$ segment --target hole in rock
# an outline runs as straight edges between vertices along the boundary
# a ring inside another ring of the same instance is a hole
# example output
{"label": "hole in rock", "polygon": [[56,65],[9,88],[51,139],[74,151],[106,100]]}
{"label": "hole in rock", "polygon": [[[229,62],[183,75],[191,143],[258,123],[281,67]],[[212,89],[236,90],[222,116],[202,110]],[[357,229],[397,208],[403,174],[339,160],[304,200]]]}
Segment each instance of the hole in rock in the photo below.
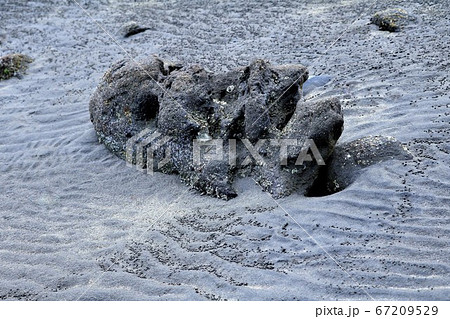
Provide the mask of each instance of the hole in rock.
{"label": "hole in rock", "polygon": [[159,103],[158,99],[156,95],[150,95],[145,98],[139,105],[138,111],[136,115],[136,119],[139,120],[145,121],[149,121],[157,117],[159,110]]}
{"label": "hole in rock", "polygon": [[345,189],[345,187],[339,187],[332,182],[329,177],[328,166],[320,167],[318,176],[311,187],[308,190],[305,195],[307,197],[322,197],[331,195],[341,191]]}

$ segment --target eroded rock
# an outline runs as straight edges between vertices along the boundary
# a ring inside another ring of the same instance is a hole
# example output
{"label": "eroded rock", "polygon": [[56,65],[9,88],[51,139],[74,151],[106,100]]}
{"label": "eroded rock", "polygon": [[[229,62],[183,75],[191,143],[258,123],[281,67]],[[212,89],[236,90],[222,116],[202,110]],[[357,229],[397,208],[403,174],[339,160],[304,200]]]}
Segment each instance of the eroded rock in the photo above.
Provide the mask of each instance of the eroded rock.
{"label": "eroded rock", "polygon": [[[237,196],[232,184],[236,175],[251,176],[266,190],[278,197],[287,195],[295,191],[306,192],[317,178],[319,169],[317,160],[298,161],[300,154],[309,148],[312,139],[318,157],[325,161],[331,156],[334,146],[342,131],[343,121],[339,100],[331,99],[304,103],[300,101],[300,87],[308,78],[307,69],[301,65],[290,65],[274,66],[263,60],[256,60],[249,65],[223,74],[214,74],[197,65],[189,66],[178,65],[153,57],[139,64],[123,61],[115,64],[104,76],[90,102],[91,119],[100,141],[118,156],[140,166],[153,165],[153,170],[179,175],[184,182],[204,193],[226,199]],[[196,162],[194,141],[205,147],[219,141],[221,145],[227,154],[221,157],[207,154]],[[281,153],[280,143],[285,140],[295,141],[296,145],[290,145],[286,154]],[[256,148],[256,160],[248,153],[251,148]],[[230,149],[236,150],[234,163],[230,158]]]}

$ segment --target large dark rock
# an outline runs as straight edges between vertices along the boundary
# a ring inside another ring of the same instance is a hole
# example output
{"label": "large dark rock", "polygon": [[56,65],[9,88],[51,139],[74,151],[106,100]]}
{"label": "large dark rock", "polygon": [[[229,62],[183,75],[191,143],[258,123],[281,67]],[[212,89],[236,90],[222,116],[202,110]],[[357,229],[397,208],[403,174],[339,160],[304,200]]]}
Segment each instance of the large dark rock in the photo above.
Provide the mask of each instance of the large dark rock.
{"label": "large dark rock", "polygon": [[[278,197],[287,195],[297,190],[304,193],[309,189],[317,177],[319,168],[316,156],[306,161],[298,161],[299,154],[304,154],[310,140],[314,141],[319,156],[325,161],[331,156],[334,146],[342,131],[343,119],[339,101],[332,99],[304,103],[300,101],[300,87],[308,78],[307,69],[301,65],[274,66],[264,60],[256,60],[248,66],[235,69],[223,74],[214,74],[197,65],[189,66],[178,65],[153,57],[139,64],[123,61],[115,64],[104,76],[90,102],[91,118],[100,141],[121,158],[139,166],[154,165],[146,170],[179,174],[183,181],[204,193],[227,199],[237,195],[231,184],[236,175],[252,176],[263,188]],[[214,156],[215,147],[208,154],[206,145],[218,140],[223,147],[225,155],[220,157]],[[286,139],[298,143],[288,147],[286,155],[280,154],[280,143]],[[196,162],[193,141],[205,145],[201,149],[204,154]],[[236,160],[230,163],[229,148],[236,149]],[[255,156],[260,163],[252,159],[248,150],[254,146],[257,150]]]}

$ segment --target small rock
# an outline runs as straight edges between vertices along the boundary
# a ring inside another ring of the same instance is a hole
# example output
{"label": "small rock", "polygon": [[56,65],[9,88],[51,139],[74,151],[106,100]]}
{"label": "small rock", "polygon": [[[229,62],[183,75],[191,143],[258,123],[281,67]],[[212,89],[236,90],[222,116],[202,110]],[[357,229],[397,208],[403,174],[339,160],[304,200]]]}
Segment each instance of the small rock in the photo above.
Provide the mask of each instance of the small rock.
{"label": "small rock", "polygon": [[145,27],[140,26],[137,22],[133,21],[132,21],[125,24],[120,28],[118,32],[122,37],[126,38],[131,36],[145,31],[151,28]]}
{"label": "small rock", "polygon": [[17,54],[11,54],[4,56],[0,58],[0,80],[6,80],[10,78],[15,76],[17,77],[21,77],[23,73],[27,68],[29,63],[33,61],[31,58],[25,55],[15,53]]}
{"label": "small rock", "polygon": [[390,160],[408,160],[412,159],[412,154],[399,141],[392,137],[378,136],[369,136],[336,146],[332,155],[327,162],[320,174],[321,175],[310,192],[310,196],[322,196],[332,194],[340,191],[344,189],[354,182],[360,175],[363,169],[374,164]]}
{"label": "small rock", "polygon": [[416,18],[408,13],[406,10],[399,8],[392,8],[394,9],[389,9],[375,13],[370,22],[378,26],[379,26],[380,30],[384,31],[397,32],[404,28],[408,23],[416,20]]}

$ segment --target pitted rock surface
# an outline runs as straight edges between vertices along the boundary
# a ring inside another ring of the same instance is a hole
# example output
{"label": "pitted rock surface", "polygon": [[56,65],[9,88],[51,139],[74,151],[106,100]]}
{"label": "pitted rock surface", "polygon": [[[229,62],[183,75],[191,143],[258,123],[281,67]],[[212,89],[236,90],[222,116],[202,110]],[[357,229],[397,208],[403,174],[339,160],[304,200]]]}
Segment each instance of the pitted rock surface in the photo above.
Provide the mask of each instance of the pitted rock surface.
{"label": "pitted rock surface", "polygon": [[[339,101],[335,99],[301,102],[301,86],[308,79],[308,71],[303,65],[287,65],[275,66],[264,60],[255,60],[248,66],[235,69],[223,74],[214,74],[197,65],[184,66],[164,61],[155,56],[143,62],[120,61],[107,71],[90,101],[91,118],[99,139],[114,153],[123,159],[127,159],[127,150],[133,154],[128,160],[143,166],[147,161],[150,148],[156,171],[179,174],[183,181],[204,193],[226,199],[237,196],[232,184],[236,175],[253,177],[263,189],[278,197],[288,195],[295,191],[306,192],[317,177],[319,166],[312,158],[299,164],[297,160],[302,151],[309,147],[308,141],[313,140],[324,162],[329,158],[343,128],[343,118]],[[237,141],[235,164],[230,165],[229,154],[221,158],[202,156],[200,161],[194,161],[193,140],[206,145],[210,142],[220,140],[225,152],[233,148],[233,141]],[[290,145],[283,165],[280,159],[280,142],[287,139],[297,141],[297,145]],[[248,147],[254,147],[261,157],[259,162],[255,160],[244,161],[249,156]],[[166,165],[159,168],[157,164],[167,157]]]}

